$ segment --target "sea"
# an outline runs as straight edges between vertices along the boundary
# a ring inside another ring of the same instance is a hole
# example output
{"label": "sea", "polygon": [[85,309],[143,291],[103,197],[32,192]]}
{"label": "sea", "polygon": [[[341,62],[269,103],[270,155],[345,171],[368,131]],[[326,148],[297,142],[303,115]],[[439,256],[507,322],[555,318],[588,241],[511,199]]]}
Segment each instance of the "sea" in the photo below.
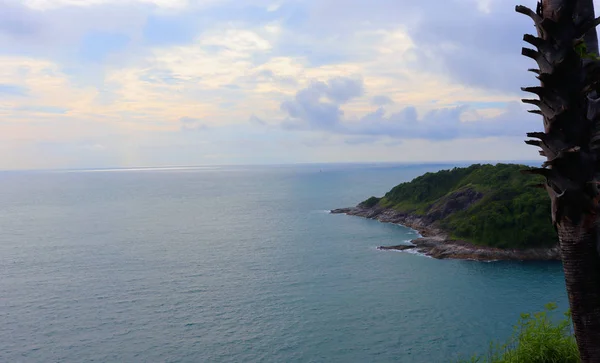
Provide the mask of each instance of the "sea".
{"label": "sea", "polygon": [[185,167],[85,170],[0,172],[0,362],[425,362],[449,362],[487,352],[490,342],[508,339],[521,313],[539,311],[547,302],[556,302],[561,313],[568,308],[563,272],[559,262],[483,262],[435,259],[412,253],[376,250],[379,245],[399,245],[416,237],[416,232],[404,227],[356,217],[328,214],[329,209],[352,206],[371,196],[381,196],[392,187],[427,172],[454,167],[448,164],[314,164],[289,166]]}

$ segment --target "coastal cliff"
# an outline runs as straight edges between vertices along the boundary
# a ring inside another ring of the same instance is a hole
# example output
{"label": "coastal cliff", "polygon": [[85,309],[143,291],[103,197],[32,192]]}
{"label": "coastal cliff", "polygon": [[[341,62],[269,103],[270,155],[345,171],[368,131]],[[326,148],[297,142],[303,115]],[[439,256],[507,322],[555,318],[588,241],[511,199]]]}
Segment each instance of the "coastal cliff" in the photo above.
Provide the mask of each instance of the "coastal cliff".
{"label": "coastal cliff", "polygon": [[380,250],[403,250],[412,249],[438,259],[464,259],[484,261],[499,260],[561,260],[555,232],[551,229],[547,197],[541,191],[528,188],[519,171],[528,167],[522,165],[502,164],[495,165],[477,165],[466,168],[456,168],[452,170],[426,174],[408,183],[400,184],[381,198],[371,197],[355,207],[331,210],[332,214],[344,214],[378,220],[382,222],[399,224],[416,230],[423,236],[414,240],[411,245],[379,246]]}

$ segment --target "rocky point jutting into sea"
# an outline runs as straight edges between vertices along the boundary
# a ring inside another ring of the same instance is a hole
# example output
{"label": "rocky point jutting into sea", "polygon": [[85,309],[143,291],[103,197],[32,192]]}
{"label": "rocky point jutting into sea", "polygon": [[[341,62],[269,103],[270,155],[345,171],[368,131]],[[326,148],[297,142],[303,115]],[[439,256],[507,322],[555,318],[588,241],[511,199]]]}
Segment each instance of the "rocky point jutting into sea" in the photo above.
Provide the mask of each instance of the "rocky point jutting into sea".
{"label": "rocky point jutting into sea", "polygon": [[512,249],[504,249],[486,246],[480,246],[464,241],[450,239],[447,233],[436,226],[435,222],[425,217],[417,216],[396,211],[392,209],[378,208],[371,208],[358,206],[351,208],[343,208],[331,210],[332,214],[344,214],[378,220],[382,222],[399,224],[417,230],[422,237],[411,240],[412,245],[379,246],[379,250],[406,250],[413,249],[428,256],[440,259],[460,259],[484,261],[503,260],[560,260],[560,252],[557,246],[546,248]]}
{"label": "rocky point jutting into sea", "polygon": [[504,260],[560,260],[560,251],[552,232],[548,232],[551,223],[544,218],[549,217],[545,209],[548,203],[544,195],[525,186],[519,172],[520,165],[500,164],[495,166],[489,165],[479,165],[434,173],[428,173],[408,183],[399,184],[382,198],[372,197],[355,207],[330,210],[334,214],[344,214],[378,220],[382,222],[399,224],[417,230],[422,237],[412,240],[410,245],[380,246],[380,250],[407,250],[412,249],[429,256],[440,259],[462,259],[483,261]]}

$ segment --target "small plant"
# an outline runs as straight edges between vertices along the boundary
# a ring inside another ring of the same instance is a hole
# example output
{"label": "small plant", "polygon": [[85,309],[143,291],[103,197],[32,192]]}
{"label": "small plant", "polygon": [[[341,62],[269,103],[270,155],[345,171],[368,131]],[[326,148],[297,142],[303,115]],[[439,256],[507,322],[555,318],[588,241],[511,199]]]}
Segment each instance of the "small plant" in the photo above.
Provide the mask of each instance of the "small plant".
{"label": "small plant", "polygon": [[514,333],[505,344],[491,344],[487,356],[474,356],[467,360],[459,361],[464,363],[468,362],[474,363],[579,363],[580,359],[575,339],[571,329],[572,323],[569,310],[565,314],[565,318],[557,322],[553,322],[548,315],[552,311],[556,310],[557,306],[554,302],[545,305],[545,310],[532,314],[522,314],[517,324],[514,328]]}

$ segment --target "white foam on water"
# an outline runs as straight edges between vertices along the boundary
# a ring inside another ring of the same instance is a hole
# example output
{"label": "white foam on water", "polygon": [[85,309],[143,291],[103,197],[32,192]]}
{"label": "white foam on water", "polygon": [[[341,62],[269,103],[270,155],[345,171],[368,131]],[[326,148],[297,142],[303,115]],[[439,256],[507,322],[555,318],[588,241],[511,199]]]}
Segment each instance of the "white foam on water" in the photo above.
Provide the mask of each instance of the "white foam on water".
{"label": "white foam on water", "polygon": [[415,248],[416,249],[411,249],[400,251],[397,252],[402,252],[404,253],[416,255],[428,258],[434,258],[431,256],[429,256],[421,252],[420,252]]}
{"label": "white foam on water", "polygon": [[434,258],[418,251],[417,250],[417,249],[397,250],[394,249],[386,250],[375,248],[379,251],[386,252],[390,252],[403,253],[415,255],[424,257],[429,258]]}
{"label": "white foam on water", "polygon": [[[376,250],[386,252],[391,252],[404,253],[416,255],[429,258],[434,258],[423,253],[418,251],[417,248],[403,250],[389,249],[385,250],[378,247],[374,247]],[[407,245],[408,246],[413,245],[410,240],[406,240],[403,245]]]}

